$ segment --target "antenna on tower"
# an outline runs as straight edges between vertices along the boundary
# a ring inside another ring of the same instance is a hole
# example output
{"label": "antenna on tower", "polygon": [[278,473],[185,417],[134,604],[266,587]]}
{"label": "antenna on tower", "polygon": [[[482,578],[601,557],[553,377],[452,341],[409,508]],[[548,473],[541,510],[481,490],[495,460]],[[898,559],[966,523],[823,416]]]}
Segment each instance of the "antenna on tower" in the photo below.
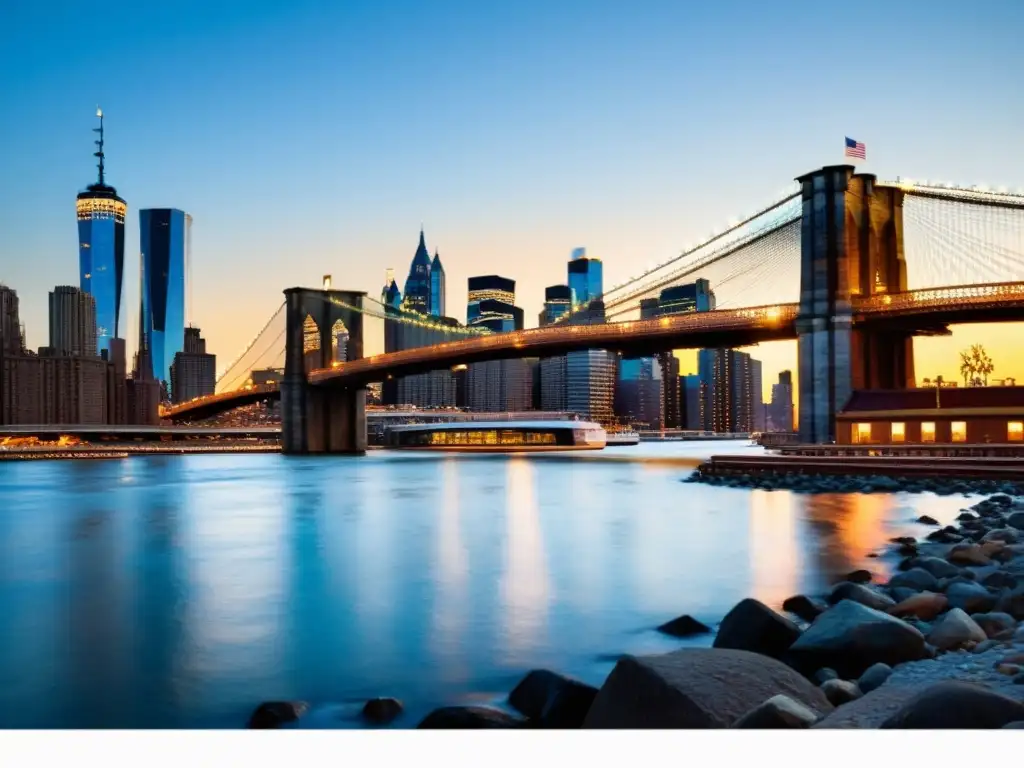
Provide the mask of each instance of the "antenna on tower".
{"label": "antenna on tower", "polygon": [[97,106],[96,115],[99,119],[99,127],[92,130],[99,134],[99,139],[94,142],[99,150],[93,154],[98,158],[98,183],[102,186],[105,184],[104,179],[104,153],[103,149],[104,143],[103,113],[101,108]]}

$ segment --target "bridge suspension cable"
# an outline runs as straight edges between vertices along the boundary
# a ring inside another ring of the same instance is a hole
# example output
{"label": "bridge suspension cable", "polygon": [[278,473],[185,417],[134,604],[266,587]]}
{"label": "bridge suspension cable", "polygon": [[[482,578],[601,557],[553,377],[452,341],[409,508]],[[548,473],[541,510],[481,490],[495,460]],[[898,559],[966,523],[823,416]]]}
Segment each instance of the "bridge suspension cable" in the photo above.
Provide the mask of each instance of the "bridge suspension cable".
{"label": "bridge suspension cable", "polygon": [[947,190],[938,190],[943,194],[920,193],[916,188],[906,194],[903,207],[904,247],[909,289],[930,288],[955,283],[964,285],[983,283],[1016,282],[1024,280],[1024,197],[956,190],[946,195]]}
{"label": "bridge suspension cable", "polygon": [[[238,388],[230,385],[240,381],[244,383],[254,366],[252,355],[261,350],[265,352],[258,357],[264,357],[266,352],[266,342],[268,337],[272,339],[280,335],[283,330],[285,305],[283,301],[266,323],[243,350],[232,360],[220,374],[217,379],[215,391],[219,393],[231,389]],[[239,372],[244,370],[244,376]],[[280,332],[277,326],[282,327]]]}

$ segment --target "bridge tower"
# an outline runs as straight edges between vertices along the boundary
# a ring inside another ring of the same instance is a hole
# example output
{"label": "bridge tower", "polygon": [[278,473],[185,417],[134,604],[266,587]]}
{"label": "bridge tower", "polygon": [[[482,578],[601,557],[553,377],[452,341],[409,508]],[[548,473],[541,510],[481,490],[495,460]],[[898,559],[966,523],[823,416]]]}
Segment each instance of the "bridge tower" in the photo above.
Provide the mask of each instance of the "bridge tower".
{"label": "bridge tower", "polygon": [[902,189],[877,185],[875,175],[855,173],[852,165],[824,167],[796,179],[802,186],[801,253],[801,297],[797,321],[799,381],[799,426],[801,443],[826,443],[835,440],[835,413],[844,407],[854,388],[905,388],[914,384],[911,330],[853,329],[852,297],[880,295],[908,289],[903,247]]}
{"label": "bridge tower", "polygon": [[[349,334],[346,360],[363,358],[363,317],[361,313],[365,292],[299,288],[285,289],[286,307],[285,371],[281,385],[282,423],[282,452],[292,454],[333,453],[362,455],[366,451],[365,389],[335,385],[311,386],[307,378],[307,359],[312,355],[311,368],[326,368],[332,365],[332,329],[337,319],[343,322]],[[313,318],[319,337],[319,350],[306,350],[304,343],[308,328],[307,318]]]}

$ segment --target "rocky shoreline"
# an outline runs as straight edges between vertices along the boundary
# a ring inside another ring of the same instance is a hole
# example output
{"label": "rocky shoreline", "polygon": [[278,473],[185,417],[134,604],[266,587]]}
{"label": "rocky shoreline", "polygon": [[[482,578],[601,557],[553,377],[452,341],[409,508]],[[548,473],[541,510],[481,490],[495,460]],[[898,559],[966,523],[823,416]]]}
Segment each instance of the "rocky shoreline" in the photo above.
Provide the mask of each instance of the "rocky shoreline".
{"label": "rocky shoreline", "polygon": [[1024,484],[997,480],[948,477],[895,477],[880,475],[816,475],[765,471],[761,473],[723,476],[705,473],[699,468],[681,482],[688,483],[698,483],[733,488],[771,490],[787,490],[798,493],[888,493],[899,492],[914,493],[929,492],[939,495],[968,495],[1003,494],[1013,496],[1024,496]]}
{"label": "rocky shoreline", "polygon": [[[740,602],[721,620],[711,648],[686,648],[665,654],[621,657],[599,689],[548,670],[532,670],[508,695],[509,711],[483,706],[442,707],[431,712],[416,727],[423,729],[527,728],[554,729],[691,728],[1023,728],[1024,719],[1024,501],[999,492],[959,514],[957,526],[942,526],[926,516],[917,521],[935,527],[923,540],[900,536],[890,545],[904,559],[886,584],[874,584],[869,570],[853,571],[823,595],[795,595],[785,601],[780,613],[750,597]],[[251,715],[249,728],[275,728],[300,719],[308,708],[303,702],[266,702]],[[366,724],[386,724],[402,713],[401,701],[374,698],[362,710]],[[714,630],[686,614],[663,624],[657,630],[679,638],[710,634]]]}

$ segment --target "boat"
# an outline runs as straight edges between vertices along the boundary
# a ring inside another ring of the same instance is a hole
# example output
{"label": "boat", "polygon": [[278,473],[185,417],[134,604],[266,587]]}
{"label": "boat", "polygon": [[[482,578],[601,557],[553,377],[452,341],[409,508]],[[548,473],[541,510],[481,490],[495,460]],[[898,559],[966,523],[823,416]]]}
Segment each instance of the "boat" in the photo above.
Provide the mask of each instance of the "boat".
{"label": "boat", "polygon": [[629,429],[625,430],[607,431],[606,446],[610,447],[615,446],[627,446],[638,445],[640,441],[639,433]]}
{"label": "boat", "polygon": [[385,427],[384,446],[391,449],[435,450],[442,451],[504,453],[541,452],[603,449],[607,443],[607,433],[598,423],[578,421],[511,421],[477,422],[467,421],[424,424],[403,424]]}

